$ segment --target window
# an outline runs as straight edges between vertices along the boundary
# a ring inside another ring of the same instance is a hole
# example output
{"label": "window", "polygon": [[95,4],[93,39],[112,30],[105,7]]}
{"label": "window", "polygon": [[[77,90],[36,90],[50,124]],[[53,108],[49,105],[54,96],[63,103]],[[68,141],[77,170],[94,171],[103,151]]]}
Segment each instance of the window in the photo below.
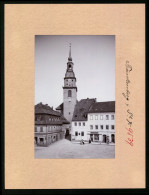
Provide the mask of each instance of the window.
{"label": "window", "polygon": [[83,126],[85,126],[85,122],[83,122]]}
{"label": "window", "polygon": [[70,111],[69,114],[70,116]]}
{"label": "window", "polygon": [[93,115],[90,115],[90,120],[93,120]]}
{"label": "window", "polygon": [[75,122],[75,126],[77,126],[77,122]]}
{"label": "window", "polygon": [[79,126],[81,126],[81,122],[79,122]]}
{"label": "window", "polygon": [[111,120],[114,120],[114,115],[111,115]]}
{"label": "window", "polygon": [[98,125],[95,125],[95,129],[98,129]]}
{"label": "window", "polygon": [[98,115],[95,115],[95,120],[98,120]]}
{"label": "window", "polygon": [[72,91],[70,90],[68,90],[68,97],[72,97]]}
{"label": "window", "polygon": [[90,129],[93,129],[93,125],[90,125]]}
{"label": "window", "polygon": [[106,120],[109,120],[109,115],[106,115]]}
{"label": "window", "polygon": [[81,136],[84,136],[84,132],[81,132]]}
{"label": "window", "polygon": [[78,132],[75,132],[75,136],[78,136]]}
{"label": "window", "polygon": [[35,132],[37,132],[37,127],[35,127]]}
{"label": "window", "polygon": [[109,125],[106,125],[106,129],[109,129]]}
{"label": "window", "polygon": [[100,115],[100,120],[103,120],[103,115]]}
{"label": "window", "polygon": [[114,129],[114,125],[111,125],[111,129],[115,130]]}
{"label": "window", "polygon": [[100,128],[103,129],[103,125],[100,125]]}
{"label": "window", "polygon": [[40,132],[43,132],[43,127],[40,127]]}

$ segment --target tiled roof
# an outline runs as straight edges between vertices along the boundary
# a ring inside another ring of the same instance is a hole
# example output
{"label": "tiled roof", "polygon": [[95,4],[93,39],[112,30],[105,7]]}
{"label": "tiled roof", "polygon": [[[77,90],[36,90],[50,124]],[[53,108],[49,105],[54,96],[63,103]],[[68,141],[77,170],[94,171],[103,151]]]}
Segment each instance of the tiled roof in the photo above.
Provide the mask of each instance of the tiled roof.
{"label": "tiled roof", "polygon": [[49,106],[46,104],[45,105],[41,103],[40,103],[36,105],[35,106],[35,114],[48,114],[56,116],[60,116],[60,113],[59,112],[54,110]]}
{"label": "tiled roof", "polygon": [[[57,111],[54,110],[49,106],[47,104],[45,105],[41,103],[40,103],[36,105],[35,108],[35,115],[41,118],[39,120],[35,120],[35,124],[38,125],[55,125],[70,124],[70,123],[62,114]],[[48,120],[52,117],[50,116],[54,116],[51,118],[57,118],[57,120]]]}
{"label": "tiled roof", "polygon": [[57,110],[63,110],[63,103],[59,105],[56,109]]}
{"label": "tiled roof", "polygon": [[97,102],[93,104],[92,105],[89,110],[88,113],[95,113],[110,112],[115,112],[115,101],[110,101],[106,102]]}
{"label": "tiled roof", "polygon": [[95,101],[96,103],[96,99],[92,99],[86,98],[88,99],[83,99],[77,102],[77,104],[76,104],[73,116],[72,121],[87,121],[87,114],[90,107]]}

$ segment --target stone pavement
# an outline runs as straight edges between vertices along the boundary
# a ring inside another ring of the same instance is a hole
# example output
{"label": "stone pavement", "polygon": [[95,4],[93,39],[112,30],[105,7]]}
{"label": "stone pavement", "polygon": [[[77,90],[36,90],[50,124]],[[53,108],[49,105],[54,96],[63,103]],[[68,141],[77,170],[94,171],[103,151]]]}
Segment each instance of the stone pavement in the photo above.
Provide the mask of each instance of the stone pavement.
{"label": "stone pavement", "polygon": [[42,159],[96,159],[100,158],[104,159],[115,158],[115,146],[113,145],[102,145],[86,144],[82,145],[78,144],[75,144],[69,141],[70,140],[63,139],[52,144],[47,147],[45,147],[35,146],[35,158]]}

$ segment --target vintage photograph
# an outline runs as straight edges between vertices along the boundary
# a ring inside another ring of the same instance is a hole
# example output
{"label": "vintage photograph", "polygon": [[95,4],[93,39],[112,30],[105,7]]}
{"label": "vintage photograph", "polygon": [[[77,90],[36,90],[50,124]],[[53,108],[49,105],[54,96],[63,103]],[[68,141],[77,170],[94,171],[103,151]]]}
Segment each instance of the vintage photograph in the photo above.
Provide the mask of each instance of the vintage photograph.
{"label": "vintage photograph", "polygon": [[35,101],[34,146],[34,157],[38,159],[108,159],[115,158],[115,73],[115,35],[35,35]]}

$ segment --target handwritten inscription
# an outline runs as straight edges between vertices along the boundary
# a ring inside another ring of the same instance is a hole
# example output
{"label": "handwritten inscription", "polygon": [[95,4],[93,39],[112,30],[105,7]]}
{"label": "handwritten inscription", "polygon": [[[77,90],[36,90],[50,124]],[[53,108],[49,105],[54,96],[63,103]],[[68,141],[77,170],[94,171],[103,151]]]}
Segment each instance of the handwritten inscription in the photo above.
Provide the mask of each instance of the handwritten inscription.
{"label": "handwritten inscription", "polygon": [[131,146],[135,145],[134,144],[134,140],[133,127],[132,129],[133,123],[133,113],[131,111],[130,101],[131,95],[130,87],[129,87],[131,83],[130,75],[132,70],[132,66],[130,64],[128,60],[127,60],[125,64],[126,70],[126,89],[124,93],[122,93],[123,96],[125,100],[126,110],[126,128],[125,126],[127,138],[126,137],[125,142]]}

